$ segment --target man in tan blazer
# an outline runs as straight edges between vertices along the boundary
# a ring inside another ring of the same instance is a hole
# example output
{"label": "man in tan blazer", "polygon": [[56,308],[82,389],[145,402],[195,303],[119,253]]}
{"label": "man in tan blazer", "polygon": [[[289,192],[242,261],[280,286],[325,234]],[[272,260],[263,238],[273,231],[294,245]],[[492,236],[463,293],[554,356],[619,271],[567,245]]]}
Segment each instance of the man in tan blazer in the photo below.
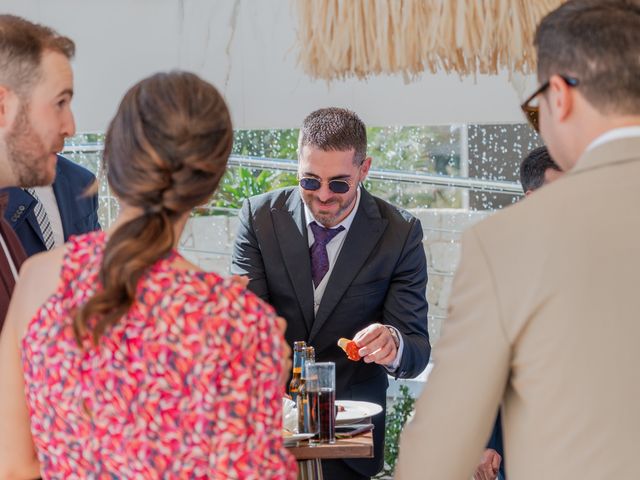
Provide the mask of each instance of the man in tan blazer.
{"label": "man in tan blazer", "polygon": [[640,479],[640,139],[640,3],[636,0],[571,0],[544,18],[536,33],[540,87],[524,106],[535,122],[539,104],[540,132],[551,154],[566,174],[528,199],[498,213],[470,229],[463,237],[462,258],[451,295],[449,317],[434,352],[435,367],[417,404],[415,417],[402,436],[397,474],[398,479],[469,480],[482,451],[498,406],[502,404],[507,477],[513,479]]}

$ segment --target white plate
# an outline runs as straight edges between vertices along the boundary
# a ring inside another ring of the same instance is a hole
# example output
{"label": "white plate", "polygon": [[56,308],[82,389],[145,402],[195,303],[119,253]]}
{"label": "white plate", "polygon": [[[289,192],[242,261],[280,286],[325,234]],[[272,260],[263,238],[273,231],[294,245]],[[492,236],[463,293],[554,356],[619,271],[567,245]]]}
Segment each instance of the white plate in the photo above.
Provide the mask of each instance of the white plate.
{"label": "white plate", "polygon": [[293,446],[299,441],[308,439],[314,436],[314,434],[312,433],[300,433],[296,434],[292,434],[287,436],[283,436],[283,441],[285,446]]}
{"label": "white plate", "polygon": [[339,411],[336,418],[336,425],[342,425],[356,423],[382,412],[382,406],[370,402],[345,400],[336,400],[336,405],[344,407],[344,411]]}

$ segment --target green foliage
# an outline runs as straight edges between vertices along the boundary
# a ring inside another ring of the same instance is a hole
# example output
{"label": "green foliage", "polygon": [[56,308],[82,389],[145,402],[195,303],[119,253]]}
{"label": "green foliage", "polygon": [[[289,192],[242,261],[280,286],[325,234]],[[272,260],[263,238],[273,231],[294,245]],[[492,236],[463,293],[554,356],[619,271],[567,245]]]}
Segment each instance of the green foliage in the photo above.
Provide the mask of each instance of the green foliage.
{"label": "green foliage", "polygon": [[377,478],[383,478],[392,477],[394,472],[398,456],[400,435],[407,420],[414,410],[415,400],[411,395],[407,386],[401,385],[399,395],[394,402],[386,417],[384,455],[384,468]]}
{"label": "green foliage", "polygon": [[[243,167],[230,167],[225,174],[211,203],[211,207],[234,209],[239,209],[246,198],[275,189],[298,184],[295,173],[272,170],[262,170]],[[297,145],[298,129],[289,129],[287,130],[238,130],[234,132],[234,142],[232,154],[236,155],[293,160],[297,158]],[[201,214],[208,214],[208,209],[201,209]]]}
{"label": "green foliage", "polygon": [[92,144],[103,144],[105,135],[101,133],[88,133],[84,134],[85,139],[85,143]]}
{"label": "green foliage", "polygon": [[256,170],[244,167],[236,167],[228,170],[222,180],[217,193],[212,202],[213,206],[218,207],[239,209],[246,198],[278,188],[297,184],[296,174],[288,172],[281,172],[266,170]]}

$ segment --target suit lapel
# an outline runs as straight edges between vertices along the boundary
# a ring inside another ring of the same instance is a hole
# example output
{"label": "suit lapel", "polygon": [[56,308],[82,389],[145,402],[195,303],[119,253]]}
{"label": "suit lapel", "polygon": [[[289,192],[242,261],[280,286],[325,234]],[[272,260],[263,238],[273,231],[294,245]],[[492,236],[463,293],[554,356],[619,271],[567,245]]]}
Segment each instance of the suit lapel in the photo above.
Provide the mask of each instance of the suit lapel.
{"label": "suit lapel", "polygon": [[73,232],[72,218],[71,212],[75,212],[78,204],[74,205],[75,199],[71,198],[70,192],[76,191],[68,184],[68,180],[58,162],[56,179],[52,186],[58,208],[63,229],[64,240],[66,241]]}
{"label": "suit lapel", "polygon": [[20,188],[14,187],[8,201],[5,213],[5,217],[15,231],[23,222],[27,223],[33,231],[34,234],[38,239],[42,247],[45,248],[43,236],[34,211],[33,210],[36,204],[36,200],[31,195]]}
{"label": "suit lapel", "polygon": [[303,313],[306,326],[309,331],[313,322],[313,293],[307,231],[302,202],[296,188],[289,198],[286,204],[286,209],[273,208],[271,212],[274,228],[284,263]]}
{"label": "suit lapel", "polygon": [[38,238],[38,239],[46,251],[46,246],[41,229],[36,217],[35,212],[31,211],[30,215],[27,216],[26,220],[29,224]]}
{"label": "suit lapel", "polygon": [[321,329],[351,283],[364,264],[386,228],[388,221],[380,216],[379,210],[372,196],[362,188],[360,204],[346,238],[330,276],[311,330],[309,341],[311,342]]}

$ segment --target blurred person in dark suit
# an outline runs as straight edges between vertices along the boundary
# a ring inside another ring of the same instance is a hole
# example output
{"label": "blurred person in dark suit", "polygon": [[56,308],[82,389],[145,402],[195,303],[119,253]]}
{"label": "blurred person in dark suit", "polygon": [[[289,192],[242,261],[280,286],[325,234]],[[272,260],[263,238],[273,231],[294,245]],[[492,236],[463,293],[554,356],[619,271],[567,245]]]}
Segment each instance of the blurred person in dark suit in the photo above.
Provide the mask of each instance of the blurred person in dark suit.
{"label": "blurred person in dark suit", "polygon": [[[324,108],[311,113],[303,122],[298,143],[299,186],[276,190],[246,199],[240,214],[240,226],[233,253],[232,273],[249,276],[249,289],[274,306],[279,314],[288,321],[286,338],[290,345],[297,340],[304,340],[315,347],[317,360],[336,362],[336,398],[367,401],[385,406],[389,374],[402,378],[411,378],[420,374],[429,362],[430,350],[427,323],[428,305],[426,299],[427,270],[421,222],[408,213],[370,194],[362,185],[368,173],[372,159],[366,155],[367,142],[365,125],[355,113],[341,108]],[[327,460],[322,462],[325,478],[347,480],[364,479],[375,475],[383,466],[385,413],[373,416],[374,459]],[[340,337],[354,338],[363,359],[357,362],[349,360],[336,344]]]}
{"label": "blurred person in dark suit", "polygon": [[551,157],[546,146],[541,146],[531,151],[522,161],[520,167],[520,181],[526,197],[542,186],[552,182],[560,177],[563,173],[562,169],[557,164]]}

